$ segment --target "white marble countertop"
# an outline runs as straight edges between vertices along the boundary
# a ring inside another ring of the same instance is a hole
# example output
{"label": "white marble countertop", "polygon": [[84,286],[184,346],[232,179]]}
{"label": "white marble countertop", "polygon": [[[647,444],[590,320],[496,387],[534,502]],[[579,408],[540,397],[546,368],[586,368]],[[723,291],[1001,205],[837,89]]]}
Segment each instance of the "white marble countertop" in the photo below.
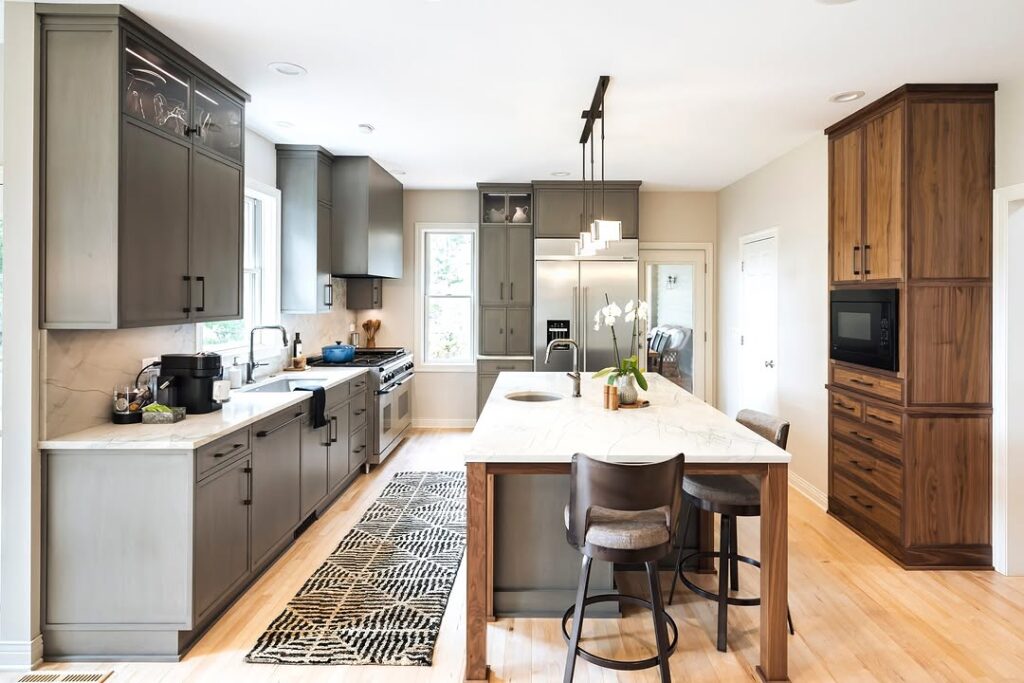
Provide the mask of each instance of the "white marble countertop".
{"label": "white marble countertop", "polygon": [[[465,455],[465,462],[541,463],[570,462],[573,454],[579,452],[608,461],[625,462],[658,461],[682,452],[688,462],[717,463],[789,463],[790,455],[713,407],[657,374],[648,374],[649,391],[639,393],[652,403],[646,408],[612,411],[603,409],[603,380],[595,380],[585,373],[581,383],[582,398],[572,398],[572,380],[562,372],[503,372],[499,376],[475,428]],[[540,391],[561,394],[563,399],[547,402],[521,402],[505,398],[506,394],[521,391]]]}
{"label": "white marble countertop", "polygon": [[[272,393],[232,390],[230,400],[219,411],[198,415],[188,415],[185,420],[172,424],[142,424],[120,425],[107,423],[56,438],[40,441],[37,448],[44,450],[193,450],[284,409],[309,399],[310,394],[306,392]],[[282,379],[309,380],[328,378],[323,384],[327,389],[368,372],[365,368],[315,368],[303,373],[281,373],[259,381],[258,385]]]}

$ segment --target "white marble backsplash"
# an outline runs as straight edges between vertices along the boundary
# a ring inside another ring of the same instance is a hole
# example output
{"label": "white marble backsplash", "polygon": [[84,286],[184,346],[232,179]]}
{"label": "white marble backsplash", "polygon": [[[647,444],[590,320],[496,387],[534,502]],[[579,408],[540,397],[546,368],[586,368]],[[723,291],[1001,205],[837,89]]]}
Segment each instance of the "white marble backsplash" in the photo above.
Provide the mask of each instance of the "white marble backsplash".
{"label": "white marble backsplash", "polygon": [[[168,353],[190,353],[196,351],[196,325],[184,325],[115,330],[51,330],[43,332],[42,372],[45,379],[42,401],[45,411],[40,440],[51,439],[110,422],[111,391],[116,384],[132,383],[141,366],[141,359]],[[295,331],[300,331],[306,355],[320,354],[320,348],[339,339],[347,341],[349,324],[355,321],[355,314],[339,304],[333,312],[317,315],[281,315],[290,341]],[[335,279],[335,302],[345,302],[345,281]],[[226,356],[224,364],[230,364],[231,358]]]}

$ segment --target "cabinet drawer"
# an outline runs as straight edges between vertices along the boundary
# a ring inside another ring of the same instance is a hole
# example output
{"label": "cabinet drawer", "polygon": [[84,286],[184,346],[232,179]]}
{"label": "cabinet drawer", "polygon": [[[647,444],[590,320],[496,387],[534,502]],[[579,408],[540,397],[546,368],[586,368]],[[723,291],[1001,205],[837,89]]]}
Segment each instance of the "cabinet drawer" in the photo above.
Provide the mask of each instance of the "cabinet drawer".
{"label": "cabinet drawer", "polygon": [[[351,380],[339,384],[326,390],[325,404],[327,409],[329,410],[341,404],[349,398],[351,391],[351,385],[356,380]],[[362,376],[360,379],[365,380]]]}
{"label": "cabinet drawer", "polygon": [[199,478],[219,465],[227,462],[248,450],[250,446],[250,433],[248,427],[219,439],[198,449],[196,466],[197,478]]}
{"label": "cabinet drawer", "polygon": [[901,468],[873,455],[855,448],[843,442],[833,439],[832,444],[833,469],[849,478],[859,479],[869,484],[898,501],[902,500],[902,476]]}
{"label": "cabinet drawer", "polygon": [[349,473],[354,471],[365,463],[367,459],[367,431],[364,427],[350,434],[349,441],[348,466]]}
{"label": "cabinet drawer", "polygon": [[477,372],[481,374],[496,374],[505,371],[529,372],[533,370],[533,359],[517,359],[515,360],[479,360],[477,364]]}
{"label": "cabinet drawer", "polygon": [[902,415],[898,412],[890,410],[869,404],[866,404],[864,408],[864,421],[868,424],[887,430],[902,434]]}
{"label": "cabinet drawer", "polygon": [[838,385],[844,386],[861,392],[870,394],[896,402],[901,402],[903,394],[903,383],[901,379],[883,377],[853,370],[839,366],[833,366],[833,382]]}
{"label": "cabinet drawer", "polygon": [[832,494],[838,501],[858,515],[870,521],[894,538],[900,538],[900,512],[898,508],[883,500],[838,472],[833,478],[833,487]]}
{"label": "cabinet drawer", "polygon": [[365,427],[367,417],[366,394],[364,392],[354,396],[349,405],[349,416],[350,421],[349,425],[350,431],[354,432]]}
{"label": "cabinet drawer", "polygon": [[368,376],[366,374],[360,376],[349,381],[349,389],[351,396],[364,391],[367,389]]}
{"label": "cabinet drawer", "polygon": [[830,397],[832,415],[840,415],[859,422],[863,418],[864,404],[860,400],[854,399],[847,396],[838,394],[833,392]]}
{"label": "cabinet drawer", "polygon": [[858,424],[839,418],[834,418],[832,427],[833,435],[843,436],[863,447],[872,448],[898,460],[902,461],[902,443],[899,437],[883,436],[872,429],[868,429],[862,424]]}

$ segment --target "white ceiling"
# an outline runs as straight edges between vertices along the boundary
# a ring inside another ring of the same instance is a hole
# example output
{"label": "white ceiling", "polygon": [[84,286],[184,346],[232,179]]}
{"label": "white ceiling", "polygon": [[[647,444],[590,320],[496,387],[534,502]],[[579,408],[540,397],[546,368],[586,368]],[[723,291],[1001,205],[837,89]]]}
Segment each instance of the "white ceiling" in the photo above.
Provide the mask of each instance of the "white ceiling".
{"label": "white ceiling", "polygon": [[[608,177],[645,180],[645,189],[719,189],[781,155],[865,103],[906,82],[996,82],[1024,75],[1024,0],[860,0],[847,4],[827,4],[817,0],[394,0],[130,0],[125,4],[252,94],[247,116],[251,127],[275,142],[320,144],[338,154],[370,154],[388,168],[407,171],[400,179],[411,188],[471,188],[479,181],[521,181],[549,178],[552,171],[580,172],[580,112],[588,105],[600,74],[613,76],[607,99]],[[280,59],[306,66],[308,75],[291,79],[268,71],[266,64]],[[828,95],[845,90],[865,90],[867,98],[851,104],[830,104]],[[371,136],[356,129],[364,121],[377,127]],[[295,124],[288,130],[275,124],[282,119]]]}

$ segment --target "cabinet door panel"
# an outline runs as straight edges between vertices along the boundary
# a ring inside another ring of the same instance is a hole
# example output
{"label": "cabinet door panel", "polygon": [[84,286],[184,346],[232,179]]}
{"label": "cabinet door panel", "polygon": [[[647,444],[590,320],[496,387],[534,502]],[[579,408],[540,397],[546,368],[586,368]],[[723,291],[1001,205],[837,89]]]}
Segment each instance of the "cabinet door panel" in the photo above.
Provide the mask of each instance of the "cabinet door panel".
{"label": "cabinet door panel", "polygon": [[[531,305],[533,300],[533,233],[531,228],[525,227],[510,226],[507,230],[508,298],[509,302],[516,305]],[[487,272],[481,270],[481,277]]]}
{"label": "cabinet door panel", "polygon": [[252,460],[244,458],[233,466],[207,479],[198,485],[196,491],[194,616],[198,619],[202,617],[205,611],[243,578],[249,572],[249,507],[246,503],[249,495],[249,471]]}
{"label": "cabinet door panel", "polygon": [[578,189],[565,188],[561,189],[541,188],[535,194],[535,228],[537,237],[578,238],[583,228],[583,193]]}
{"label": "cabinet door panel", "polygon": [[858,128],[830,141],[831,153],[830,184],[830,242],[832,266],[832,281],[837,282],[859,281],[861,277],[862,195],[861,162],[863,129]]}
{"label": "cabinet door panel", "polygon": [[532,310],[528,308],[509,308],[506,313],[507,331],[506,353],[510,355],[521,355],[525,356],[531,354],[531,328]]}
{"label": "cabinet door panel", "polygon": [[863,259],[865,279],[870,280],[899,279],[902,275],[902,261],[904,232],[903,193],[903,147],[904,109],[901,105],[893,110],[869,122],[866,126],[865,138],[866,150],[866,199],[865,236]]}
{"label": "cabinet door panel", "polygon": [[195,320],[221,320],[242,318],[242,210],[243,178],[241,169],[213,158],[197,151],[194,156],[192,182],[192,227],[190,235],[190,274],[192,278],[192,304]]}
{"label": "cabinet door panel", "polygon": [[190,151],[188,146],[138,126],[125,119],[122,129],[122,218],[119,239],[119,289],[120,327],[182,323],[189,320],[189,284],[184,278],[188,275],[189,257],[189,183]]}
{"label": "cabinet door panel", "polygon": [[328,490],[328,455],[330,435],[330,424],[315,430],[311,420],[303,424],[301,440],[301,477],[300,481],[301,515],[303,519],[311,513],[327,494]]}
{"label": "cabinet door panel", "polygon": [[507,237],[507,228],[503,226],[496,227],[482,226],[480,232],[479,287],[480,300],[481,305],[506,305],[509,294],[508,286],[506,282],[508,254]]}
{"label": "cabinet door panel", "polygon": [[497,380],[498,375],[494,374],[478,374],[477,379],[477,412],[478,418],[481,413]]}
{"label": "cabinet door panel", "polygon": [[603,209],[604,218],[611,220],[619,220],[622,224],[621,229],[623,238],[638,238],[638,190],[605,190],[603,198],[599,185],[594,197],[594,217],[600,217]]}
{"label": "cabinet door panel", "polygon": [[504,355],[506,351],[506,336],[505,332],[506,322],[506,311],[503,307],[496,308],[481,308],[481,333],[480,348],[481,355]]}
{"label": "cabinet door panel", "polygon": [[316,229],[317,233],[316,256],[317,267],[315,288],[316,308],[317,312],[328,312],[334,307],[334,297],[331,280],[331,232],[332,210],[330,206],[318,202],[316,213]]}
{"label": "cabinet door panel", "polygon": [[349,473],[349,422],[350,406],[347,402],[332,409],[328,414],[330,434],[330,443],[328,451],[328,490],[333,492]]}
{"label": "cabinet door panel", "polygon": [[258,424],[254,428],[252,478],[252,556],[254,569],[263,564],[272,548],[296,527],[300,520],[300,474],[301,420],[294,419],[286,424],[272,427],[266,431]]}

